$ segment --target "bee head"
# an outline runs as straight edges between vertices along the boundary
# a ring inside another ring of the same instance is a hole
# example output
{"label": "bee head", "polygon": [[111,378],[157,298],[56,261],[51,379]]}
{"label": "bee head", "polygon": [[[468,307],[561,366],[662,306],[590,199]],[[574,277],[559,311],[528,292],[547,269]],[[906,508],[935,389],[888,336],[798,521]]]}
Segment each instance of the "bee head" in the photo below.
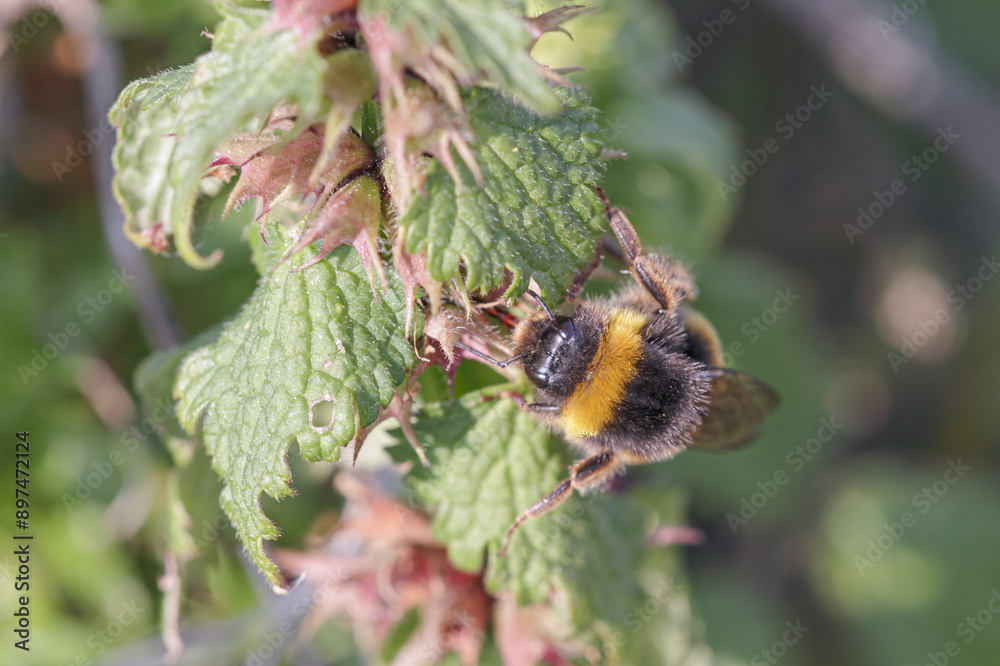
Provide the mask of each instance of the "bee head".
{"label": "bee head", "polygon": [[593,354],[586,354],[586,332],[579,327],[581,323],[576,317],[559,316],[550,318],[546,314],[540,313],[522,320],[515,332],[516,352],[524,355],[520,362],[527,377],[535,386],[556,396],[569,395],[575,386],[581,363],[584,370]]}

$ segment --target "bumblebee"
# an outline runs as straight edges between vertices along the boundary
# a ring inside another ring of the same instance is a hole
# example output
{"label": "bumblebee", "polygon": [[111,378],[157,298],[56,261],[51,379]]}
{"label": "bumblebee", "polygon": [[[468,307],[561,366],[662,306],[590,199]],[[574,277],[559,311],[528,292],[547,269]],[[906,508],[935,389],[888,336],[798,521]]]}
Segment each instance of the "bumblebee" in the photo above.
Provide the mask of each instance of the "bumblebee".
{"label": "bumblebee", "polygon": [[537,400],[530,404],[515,396],[521,406],[562,432],[569,442],[588,456],[571,466],[570,476],[518,517],[508,529],[499,556],[503,556],[516,529],[526,520],[545,514],[564,502],[576,490],[584,492],[600,488],[628,466],[670,459],[689,446],[715,450],[731,449],[750,442],[757,434],[760,424],[780,403],[772,387],[749,375],[722,367],[722,350],[718,335],[708,320],[685,304],[696,296],[696,286],[680,264],[654,253],[643,253],[636,232],[621,210],[613,209],[608,217],[636,283],[609,299],[588,300],[577,306],[572,316],[556,316],[534,292],[528,293],[540,303],[541,311],[520,320],[513,332],[513,356],[503,362],[463,345],[458,346],[502,368],[516,361],[536,388]]}

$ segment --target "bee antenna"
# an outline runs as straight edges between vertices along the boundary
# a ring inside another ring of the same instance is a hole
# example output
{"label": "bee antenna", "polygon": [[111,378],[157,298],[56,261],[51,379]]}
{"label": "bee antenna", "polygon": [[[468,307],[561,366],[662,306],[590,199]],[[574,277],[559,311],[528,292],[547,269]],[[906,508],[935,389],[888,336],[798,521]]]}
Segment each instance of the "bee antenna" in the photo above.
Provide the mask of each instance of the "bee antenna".
{"label": "bee antenna", "polygon": [[506,368],[510,364],[519,360],[527,354],[519,354],[504,361],[499,361],[484,353],[465,344],[457,341],[454,345],[457,348],[464,350],[485,361],[502,368]]}
{"label": "bee antenna", "polygon": [[537,301],[547,314],[550,320],[555,320],[555,317],[550,309],[542,298],[538,294],[531,290],[527,290],[527,294],[534,298]]}

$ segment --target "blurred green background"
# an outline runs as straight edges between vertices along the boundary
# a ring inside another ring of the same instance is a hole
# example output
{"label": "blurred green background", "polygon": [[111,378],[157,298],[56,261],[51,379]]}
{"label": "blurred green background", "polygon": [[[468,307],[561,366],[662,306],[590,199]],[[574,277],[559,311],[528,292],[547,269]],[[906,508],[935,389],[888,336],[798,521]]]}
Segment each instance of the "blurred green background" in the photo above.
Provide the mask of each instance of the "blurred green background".
{"label": "blurred green background", "polygon": [[[633,474],[641,482],[684,491],[689,523],[707,534],[704,545],[682,549],[694,612],[719,664],[993,665],[1000,653],[1000,498],[997,446],[1000,441],[1000,282],[996,277],[1000,204],[1000,8],[987,0],[935,3],[802,0],[610,0],[567,26],[574,36],[546,35],[534,55],[552,67],[584,66],[572,79],[591,87],[608,146],[630,154],[610,165],[605,191],[629,215],[647,246],[668,248],[692,265],[702,292],[697,304],[717,326],[734,365],[775,385],[785,401],[754,446],[728,456],[693,453]],[[122,70],[81,37],[93,6],[68,0],[57,5],[64,21],[16,1],[0,11],[8,35],[0,63],[0,411],[5,429],[0,497],[1,663],[136,663],[156,650],[170,455],[152,426],[166,420],[142,409],[132,385],[136,367],[155,349],[192,337],[235,312],[254,289],[255,276],[241,232],[250,210],[219,223],[219,201],[201,211],[203,247],[226,250],[220,267],[199,273],[175,258],[131,254],[116,223],[102,222],[100,191],[108,182],[94,158],[114,142],[94,109],[132,79],[191,61],[208,46],[200,32],[216,22],[214,9],[202,1],[113,0],[99,4],[99,24]],[[224,640],[263,620],[274,606],[255,574],[249,574],[223,519],[222,532],[190,574],[197,583],[185,597],[185,622],[212,623],[211,640],[193,643],[203,659],[228,664]],[[31,433],[32,660],[12,649],[14,432]],[[317,513],[338,501],[326,483],[297,486],[304,499],[268,508],[291,540],[307,531]],[[349,650],[328,635],[314,663],[356,663]],[[170,311],[174,328],[156,326],[154,300]],[[211,504],[200,519],[210,526],[219,510]]]}

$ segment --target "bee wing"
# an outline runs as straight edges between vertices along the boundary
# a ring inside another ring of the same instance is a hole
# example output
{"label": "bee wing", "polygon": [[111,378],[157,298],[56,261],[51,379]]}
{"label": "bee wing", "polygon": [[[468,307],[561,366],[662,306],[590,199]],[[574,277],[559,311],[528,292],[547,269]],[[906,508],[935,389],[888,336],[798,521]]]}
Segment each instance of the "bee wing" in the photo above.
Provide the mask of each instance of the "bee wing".
{"label": "bee wing", "polygon": [[761,422],[781,403],[778,395],[769,385],[748,374],[728,369],[712,368],[713,375],[710,407],[693,439],[692,447],[710,450],[724,450],[736,448],[748,444],[757,436]]}

